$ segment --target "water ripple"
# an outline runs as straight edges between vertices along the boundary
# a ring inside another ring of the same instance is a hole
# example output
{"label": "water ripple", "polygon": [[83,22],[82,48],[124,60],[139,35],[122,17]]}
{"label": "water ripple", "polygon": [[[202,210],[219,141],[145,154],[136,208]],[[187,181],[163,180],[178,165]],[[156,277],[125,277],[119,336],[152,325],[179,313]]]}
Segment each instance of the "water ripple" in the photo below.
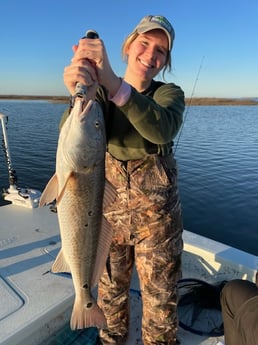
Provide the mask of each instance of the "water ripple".
{"label": "water ripple", "polygon": [[257,215],[258,207],[258,136],[257,132],[258,122],[258,107],[239,106],[216,106],[204,107],[200,106],[190,108],[176,151],[179,168],[179,184],[184,215],[184,223],[186,228],[192,231],[240,248],[258,255],[258,219]]}

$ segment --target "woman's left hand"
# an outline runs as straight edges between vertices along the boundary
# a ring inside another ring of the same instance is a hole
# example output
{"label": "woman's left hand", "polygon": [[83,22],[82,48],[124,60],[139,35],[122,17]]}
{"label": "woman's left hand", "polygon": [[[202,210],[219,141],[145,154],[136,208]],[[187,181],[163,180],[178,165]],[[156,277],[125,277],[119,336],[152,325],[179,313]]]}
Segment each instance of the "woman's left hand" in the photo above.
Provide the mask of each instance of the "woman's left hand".
{"label": "woman's left hand", "polygon": [[88,61],[90,60],[78,60],[73,62],[68,66],[67,65],[64,69],[64,75],[63,73],[64,82],[71,95],[74,95],[77,82],[87,86],[88,90],[87,94],[91,89],[92,91],[91,99],[94,99],[98,85],[97,77],[94,66]]}

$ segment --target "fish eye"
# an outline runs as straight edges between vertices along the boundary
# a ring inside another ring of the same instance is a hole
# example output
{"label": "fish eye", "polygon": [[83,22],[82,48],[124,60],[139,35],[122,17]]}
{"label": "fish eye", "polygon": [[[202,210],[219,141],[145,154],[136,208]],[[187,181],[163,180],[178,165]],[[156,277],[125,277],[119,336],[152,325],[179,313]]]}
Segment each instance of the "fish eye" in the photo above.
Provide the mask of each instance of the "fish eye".
{"label": "fish eye", "polygon": [[100,124],[99,121],[96,121],[95,123],[95,127],[98,128],[99,128]]}

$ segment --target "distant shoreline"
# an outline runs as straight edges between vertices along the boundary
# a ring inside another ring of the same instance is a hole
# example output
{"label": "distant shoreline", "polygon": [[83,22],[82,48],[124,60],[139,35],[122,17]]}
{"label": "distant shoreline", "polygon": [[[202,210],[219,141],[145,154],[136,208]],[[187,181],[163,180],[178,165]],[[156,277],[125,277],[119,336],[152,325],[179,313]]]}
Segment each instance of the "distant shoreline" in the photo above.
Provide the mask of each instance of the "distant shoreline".
{"label": "distant shoreline", "polygon": [[69,103],[69,96],[49,96],[31,95],[0,95],[0,100],[22,100],[44,100],[52,102],[63,103]]}
{"label": "distant shoreline", "polygon": [[[256,101],[255,99],[249,98],[227,98],[205,97],[194,97],[192,98],[186,98],[186,105],[227,105],[258,105],[258,100]],[[25,95],[0,95],[0,99],[13,100],[44,100],[52,102],[61,103],[69,103],[69,97],[67,96],[45,96]]]}

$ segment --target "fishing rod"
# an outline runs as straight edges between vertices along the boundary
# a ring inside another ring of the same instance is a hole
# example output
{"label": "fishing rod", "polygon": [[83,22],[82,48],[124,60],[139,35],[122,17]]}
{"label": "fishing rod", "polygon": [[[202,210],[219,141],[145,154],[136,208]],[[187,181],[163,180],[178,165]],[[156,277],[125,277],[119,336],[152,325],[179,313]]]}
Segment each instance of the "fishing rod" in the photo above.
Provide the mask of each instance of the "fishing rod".
{"label": "fishing rod", "polygon": [[12,203],[16,205],[24,206],[29,208],[33,208],[38,207],[39,201],[41,194],[41,192],[35,189],[23,188],[18,187],[17,184],[18,179],[17,176],[16,171],[13,167],[10,153],[6,125],[8,121],[8,117],[0,112],[0,117],[3,135],[3,148],[4,154],[7,164],[9,179],[9,183],[10,185],[8,189],[3,189],[2,195],[3,199]]}
{"label": "fishing rod", "polygon": [[187,118],[191,104],[192,104],[193,95],[194,95],[197,84],[197,83],[199,79],[200,72],[202,68],[204,59],[204,57],[203,55],[197,72],[197,74],[194,83],[192,91],[190,98],[185,114],[183,122],[178,135],[176,144],[175,146],[174,153],[176,152],[179,142],[179,141],[181,137],[183,128]]}
{"label": "fishing rod", "polygon": [[1,113],[0,114],[0,118],[2,127],[3,135],[3,148],[4,154],[7,164],[9,179],[10,186],[16,188],[17,178],[16,172],[13,168],[10,154],[9,147],[8,139],[7,134],[6,125],[8,122],[8,117],[5,115]]}

